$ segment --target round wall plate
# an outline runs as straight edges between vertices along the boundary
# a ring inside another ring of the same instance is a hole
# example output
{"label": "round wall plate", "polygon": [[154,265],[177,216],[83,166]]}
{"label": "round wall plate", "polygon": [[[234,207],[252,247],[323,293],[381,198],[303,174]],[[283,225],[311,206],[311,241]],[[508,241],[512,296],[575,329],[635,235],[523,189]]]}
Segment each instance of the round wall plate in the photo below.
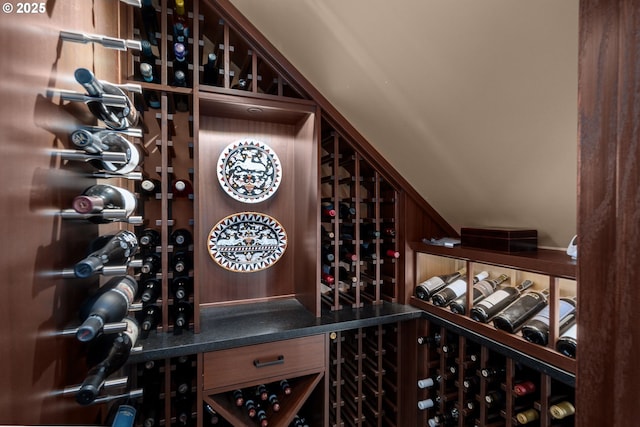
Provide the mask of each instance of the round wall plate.
{"label": "round wall plate", "polygon": [[235,272],[254,272],[269,268],[279,260],[287,248],[287,236],[285,230],[279,222],[270,216],[262,213],[254,212],[240,212],[226,217],[221,220],[211,229],[207,241],[207,249],[212,259],[223,268]]}
{"label": "round wall plate", "polygon": [[227,194],[236,200],[246,203],[258,203],[271,197],[277,190],[281,182],[282,172],[280,161],[276,153],[266,144],[260,141],[249,139],[243,139],[230,144],[220,154],[217,164],[217,174],[219,183]]}

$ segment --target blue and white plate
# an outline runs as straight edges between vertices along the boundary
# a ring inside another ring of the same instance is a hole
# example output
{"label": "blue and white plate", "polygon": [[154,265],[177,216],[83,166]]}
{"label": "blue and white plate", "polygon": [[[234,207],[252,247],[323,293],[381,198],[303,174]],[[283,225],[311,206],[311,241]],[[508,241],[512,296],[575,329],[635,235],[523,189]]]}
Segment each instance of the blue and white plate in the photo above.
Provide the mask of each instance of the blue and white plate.
{"label": "blue and white plate", "polygon": [[219,221],[210,231],[207,242],[207,249],[212,259],[223,268],[235,272],[254,272],[268,268],[275,264],[285,252],[287,245],[287,236],[285,230],[279,222],[270,216],[262,213],[254,212],[240,212],[226,217]]}
{"label": "blue and white plate", "polygon": [[260,141],[248,139],[243,139],[228,145],[220,154],[217,164],[217,174],[219,182],[225,192],[236,200],[246,203],[257,203],[268,199],[278,190],[282,177],[282,170],[279,158],[272,148]]}

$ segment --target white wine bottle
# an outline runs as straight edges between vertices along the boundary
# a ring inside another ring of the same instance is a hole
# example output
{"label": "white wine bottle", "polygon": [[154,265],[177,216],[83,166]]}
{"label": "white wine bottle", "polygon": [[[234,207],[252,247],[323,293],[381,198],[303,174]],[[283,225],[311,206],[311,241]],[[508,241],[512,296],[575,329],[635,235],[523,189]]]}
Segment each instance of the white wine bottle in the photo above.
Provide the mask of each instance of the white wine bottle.
{"label": "white wine bottle", "polygon": [[[482,280],[475,284],[473,288],[473,293],[472,306],[479,302],[479,301],[493,293],[497,287],[510,278],[505,274],[501,274],[497,279],[488,279]],[[449,303],[449,307],[452,312],[458,314],[466,314],[466,291],[465,294],[460,295],[454,300]]]}
{"label": "white wine bottle", "polygon": [[[467,286],[466,278],[460,277],[432,296],[432,303],[437,306],[444,307],[446,306],[455,299],[466,294]],[[488,272],[482,271],[474,276],[473,281],[474,284],[485,283],[485,279],[489,276]],[[490,282],[485,285],[491,286]]]}
{"label": "white wine bottle", "polygon": [[459,278],[464,274],[466,274],[466,267],[465,267],[453,273],[434,276],[416,286],[415,295],[419,299],[427,301],[436,293],[450,283]]}
{"label": "white wine bottle", "polygon": [[473,306],[473,307],[470,311],[470,317],[479,322],[486,323],[520,296],[523,291],[533,285],[532,280],[526,280],[517,286],[506,286],[499,289]]}

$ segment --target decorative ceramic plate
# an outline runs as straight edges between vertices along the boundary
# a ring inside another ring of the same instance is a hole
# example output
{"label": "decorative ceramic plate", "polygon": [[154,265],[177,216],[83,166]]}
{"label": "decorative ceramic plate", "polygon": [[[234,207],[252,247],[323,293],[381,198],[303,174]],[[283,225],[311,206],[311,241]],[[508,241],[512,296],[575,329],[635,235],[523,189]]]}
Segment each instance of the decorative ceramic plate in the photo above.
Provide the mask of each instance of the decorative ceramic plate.
{"label": "decorative ceramic plate", "polygon": [[207,248],[212,259],[219,265],[228,270],[236,272],[252,272],[262,270],[270,267],[278,261],[283,254],[287,246],[287,236],[285,230],[277,220],[265,214],[254,212],[242,212],[225,217],[216,224],[209,233],[207,244]]}
{"label": "decorative ceramic plate", "polygon": [[282,171],[279,159],[275,152],[267,145],[261,141],[247,139],[237,141],[227,146],[220,155],[217,164],[217,173],[218,179],[224,191],[233,198],[243,203],[258,203],[271,197],[276,191],[280,184]]}

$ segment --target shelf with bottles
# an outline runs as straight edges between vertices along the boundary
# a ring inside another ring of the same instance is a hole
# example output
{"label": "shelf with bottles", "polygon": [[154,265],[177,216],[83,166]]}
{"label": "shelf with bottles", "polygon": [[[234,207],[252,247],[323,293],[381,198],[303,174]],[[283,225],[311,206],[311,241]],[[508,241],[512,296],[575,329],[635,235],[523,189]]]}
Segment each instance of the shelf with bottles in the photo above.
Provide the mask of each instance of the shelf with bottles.
{"label": "shelf with bottles", "polygon": [[395,323],[332,333],[330,337],[329,382],[330,425],[349,425],[353,424],[397,426],[398,413],[398,370],[399,356],[397,352],[398,331]]}
{"label": "shelf with bottles", "polygon": [[308,98],[292,86],[287,80],[267,59],[242,33],[238,31],[218,12],[213,4],[205,3],[201,5],[202,20],[199,47],[199,60],[202,65],[198,67],[200,86],[200,91],[223,91],[229,93],[242,93],[262,96],[266,95],[304,99]]}
{"label": "shelf with bottles", "polygon": [[137,410],[138,414],[136,420],[135,426],[155,426],[166,425],[165,403],[164,399],[167,394],[166,386],[170,380],[169,371],[165,368],[169,364],[169,360],[159,359],[136,364],[131,366],[132,377],[136,379],[132,384],[143,389],[143,394],[142,401]]}
{"label": "shelf with bottles", "polygon": [[[575,323],[577,286],[575,278],[575,263],[557,251],[540,250],[536,253],[520,254],[506,254],[460,248],[428,247],[422,244],[412,244],[416,249],[416,283],[414,287],[415,295],[411,297],[411,304],[455,324],[520,351],[532,358],[552,365],[571,374],[575,374],[575,359],[568,357],[556,349],[557,342],[563,333],[569,333],[571,325]],[[441,283],[437,276],[454,274],[457,270],[461,272],[461,278],[448,275],[449,283]],[[489,278],[475,286],[473,280],[476,275],[485,272]]]}
{"label": "shelf with bottles", "polygon": [[466,336],[459,334],[445,326],[426,321],[419,328],[422,335],[418,339],[418,375],[417,394],[420,422],[428,421],[430,426],[464,426],[468,425],[485,426],[499,425],[508,427],[520,425],[556,426],[560,417],[565,419],[561,425],[573,425],[570,414],[552,414],[555,409],[550,409],[556,402],[569,401],[573,406],[574,381],[560,381],[522,361],[508,356]]}

